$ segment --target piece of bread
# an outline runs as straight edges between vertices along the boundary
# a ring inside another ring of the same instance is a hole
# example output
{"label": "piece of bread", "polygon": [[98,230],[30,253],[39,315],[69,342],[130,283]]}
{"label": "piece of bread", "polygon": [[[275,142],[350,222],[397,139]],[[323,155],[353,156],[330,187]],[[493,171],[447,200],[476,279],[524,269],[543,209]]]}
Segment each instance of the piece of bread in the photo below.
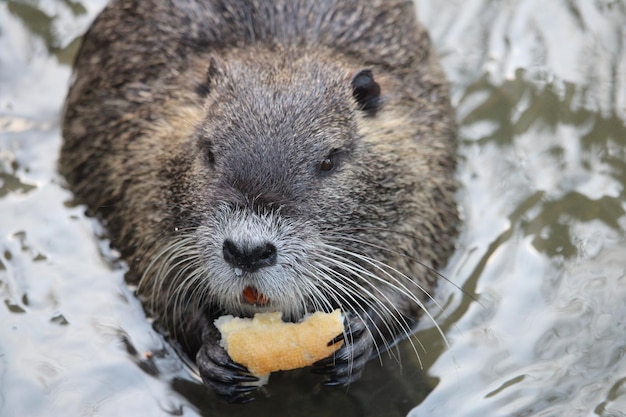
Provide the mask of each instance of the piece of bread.
{"label": "piece of bread", "polygon": [[300,323],[286,323],[282,321],[280,312],[256,314],[252,319],[248,318],[244,319],[231,316],[222,316],[215,321],[216,326],[222,334],[221,344],[227,351],[233,361],[247,367],[251,374],[261,377],[265,382],[269,374],[274,371],[295,369],[311,365],[315,362],[330,356],[334,352],[342,346],[343,340],[328,347],[329,342],[344,331],[343,317],[339,309],[331,313],[316,312],[307,316]]}

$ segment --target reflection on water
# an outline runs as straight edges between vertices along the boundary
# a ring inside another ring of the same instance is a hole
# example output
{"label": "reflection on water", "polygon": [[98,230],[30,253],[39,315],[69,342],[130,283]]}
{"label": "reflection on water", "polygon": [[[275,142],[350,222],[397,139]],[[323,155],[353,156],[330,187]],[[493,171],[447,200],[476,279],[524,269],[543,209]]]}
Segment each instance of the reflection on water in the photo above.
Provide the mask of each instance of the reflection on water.
{"label": "reflection on water", "polygon": [[307,370],[275,375],[263,398],[248,407],[233,407],[214,400],[146,321],[140,305],[123,282],[124,265],[117,262],[97,225],[69,203],[72,197],[62,186],[55,167],[60,141],[58,119],[70,74],[68,66],[81,33],[105,2],[101,0],[6,0],[0,3],[0,334],[0,416],[263,415],[279,405],[288,415],[402,416],[626,416],[626,273],[625,211],[626,159],[626,5],[620,1],[501,1],[435,2],[418,0],[418,7],[436,42],[452,83],[460,128],[461,178],[465,189],[459,194],[465,222],[458,250],[445,273],[453,284],[442,283],[438,300],[446,308],[439,318],[450,346],[426,322],[418,335],[425,347],[422,372],[408,344],[401,344],[402,363],[386,357],[382,368],[373,362],[362,381],[346,390],[322,390]]}
{"label": "reflection on water", "polygon": [[624,225],[624,166],[626,146],[626,55],[624,50],[626,9],[622,2],[526,2],[468,2],[450,6],[419,1],[444,54],[444,62],[454,78],[461,132],[461,151],[465,161],[460,173],[466,188],[461,201],[466,213],[466,229],[452,270],[469,291],[476,292],[479,303],[460,303],[447,333],[452,345],[429,370],[441,380],[426,400],[412,411],[411,416],[552,416],[625,416],[626,400],[623,384],[626,377],[624,303],[626,298]]}
{"label": "reflection on water", "polygon": [[466,232],[456,274],[467,277],[464,288],[477,293],[480,304],[460,305],[463,315],[448,332],[452,346],[430,370],[442,380],[433,392],[413,413],[418,416],[421,409],[434,416],[586,415],[598,407],[607,409],[598,415],[614,415],[626,405],[626,397],[615,394],[626,375],[626,367],[621,360],[626,348],[623,300],[626,296],[624,245],[624,158],[626,131],[623,121],[615,115],[607,116],[571,104],[577,87],[566,82],[563,91],[549,84],[539,87],[526,81],[524,72],[518,72],[514,78],[496,86],[483,77],[468,87],[458,106],[462,115],[462,151],[465,161],[461,174],[465,183]]}
{"label": "reflection on water", "polygon": [[8,13],[17,18],[26,28],[30,34],[41,38],[49,54],[56,56],[59,61],[64,64],[70,65],[77,46],[79,42],[79,38],[75,38],[71,43],[66,44],[58,32],[59,26],[55,24],[62,15],[68,12],[75,18],[88,13],[83,5],[78,2],[72,2],[68,0],[61,0],[54,11],[46,10],[51,8],[45,2],[31,2],[8,0],[6,5]]}

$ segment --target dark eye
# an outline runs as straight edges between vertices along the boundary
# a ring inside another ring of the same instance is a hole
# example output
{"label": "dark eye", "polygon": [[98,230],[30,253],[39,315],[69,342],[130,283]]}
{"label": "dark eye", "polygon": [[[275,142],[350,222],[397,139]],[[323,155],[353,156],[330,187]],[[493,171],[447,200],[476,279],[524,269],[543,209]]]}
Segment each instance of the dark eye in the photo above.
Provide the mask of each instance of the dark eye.
{"label": "dark eye", "polygon": [[337,168],[338,162],[338,151],[333,149],[318,165],[318,171],[323,174],[327,174],[333,172]]}
{"label": "dark eye", "polygon": [[328,172],[332,171],[335,167],[335,162],[333,156],[329,156],[323,160],[320,164],[318,169],[322,172]]}

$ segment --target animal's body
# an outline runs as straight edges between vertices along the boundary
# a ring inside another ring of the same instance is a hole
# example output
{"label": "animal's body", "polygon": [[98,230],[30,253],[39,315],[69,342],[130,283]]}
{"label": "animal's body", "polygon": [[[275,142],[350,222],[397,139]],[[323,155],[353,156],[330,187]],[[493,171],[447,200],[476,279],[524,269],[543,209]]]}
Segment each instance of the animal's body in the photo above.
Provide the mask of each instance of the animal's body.
{"label": "animal's body", "polygon": [[281,311],[287,320],[296,320],[308,312],[341,308],[348,317],[344,347],[330,360],[319,363],[316,369],[329,375],[328,385],[351,383],[359,377],[367,360],[399,338],[409,334],[437,280],[436,271],[452,251],[457,222],[454,127],[446,84],[425,30],[416,22],[412,2],[393,0],[114,0],[100,15],[86,34],[75,62],[75,78],[68,97],[64,121],[61,169],[74,193],[106,224],[112,244],[129,264],[128,280],[138,283],[138,291],[149,311],[195,361],[205,382],[232,401],[246,400],[246,371],[231,361],[219,344],[213,320],[220,315],[250,316],[261,311]]}

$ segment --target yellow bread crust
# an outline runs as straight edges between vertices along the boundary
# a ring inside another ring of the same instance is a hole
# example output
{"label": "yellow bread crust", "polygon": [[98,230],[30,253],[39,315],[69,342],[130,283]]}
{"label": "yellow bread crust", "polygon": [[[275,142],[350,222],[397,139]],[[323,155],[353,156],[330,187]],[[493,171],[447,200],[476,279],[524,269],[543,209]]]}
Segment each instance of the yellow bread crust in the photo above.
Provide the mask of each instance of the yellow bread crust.
{"label": "yellow bread crust", "polygon": [[338,309],[331,313],[315,312],[299,323],[286,323],[281,321],[281,312],[256,314],[252,319],[235,318],[231,316],[223,316],[216,320],[215,324],[222,334],[221,344],[227,351],[232,360],[247,367],[252,374],[258,376],[265,376],[274,371],[295,369],[308,366],[319,360],[326,358],[342,346],[343,341],[327,347],[327,343],[344,331],[342,312]]}

